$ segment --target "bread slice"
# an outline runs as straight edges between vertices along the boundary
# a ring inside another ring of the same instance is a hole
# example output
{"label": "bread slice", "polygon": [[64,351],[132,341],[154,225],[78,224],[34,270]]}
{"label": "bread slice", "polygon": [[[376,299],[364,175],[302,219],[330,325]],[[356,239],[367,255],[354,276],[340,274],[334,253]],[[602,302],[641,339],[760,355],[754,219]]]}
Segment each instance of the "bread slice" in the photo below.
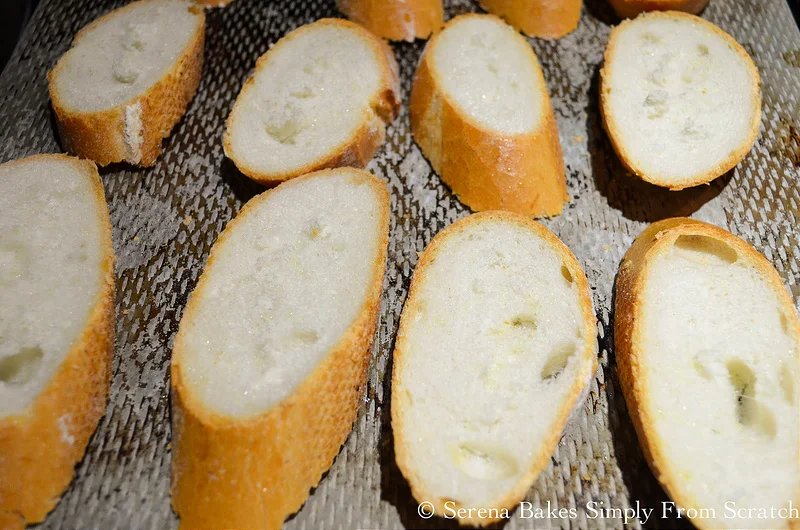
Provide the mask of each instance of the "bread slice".
{"label": "bread slice", "polygon": [[[461,523],[482,526],[503,517],[503,508],[510,513],[549,462],[569,415],[582,400],[588,383],[596,372],[596,325],[587,280],[577,260],[562,242],[543,226],[523,216],[506,212],[483,212],[458,221],[437,235],[425,250],[417,265],[402,315],[393,356],[391,413],[397,463],[418,502],[430,502],[436,515],[456,514]],[[486,508],[488,512],[470,512],[469,508]]]}
{"label": "bread slice", "polygon": [[187,306],[175,342],[172,359],[173,440],[172,505],[181,519],[181,528],[279,528],[288,515],[298,510],[331,463],[348,435],[362,399],[378,313],[387,252],[390,200],[385,184],[362,169],[342,168],[317,172],[290,181],[251,200],[223,232],[212,249],[206,268]]}
{"label": "bread slice", "polygon": [[467,206],[476,211],[500,209],[532,216],[550,216],[559,214],[568,198],[565,180],[565,168],[556,124],[544,78],[535,54],[526,40],[513,29],[494,16],[469,14],[454,18],[428,42],[414,77],[410,105],[411,125],[414,138],[433,168]]}
{"label": "bread slice", "polygon": [[114,342],[114,263],[109,216],[97,168],[90,162],[56,154],[34,156],[0,165],[0,344],[0,523],[6,528],[42,521],[67,487],[104,410],[109,386]]}
{"label": "bread slice", "polygon": [[[790,500],[796,510],[800,496],[800,389],[798,383],[800,348],[800,324],[791,298],[771,264],[744,241],[713,225],[677,217],[652,224],[638,237],[623,259],[616,285],[615,322],[616,358],[622,389],[644,453],[653,471],[673,500],[682,508],[699,510],[685,513],[698,528],[785,528],[789,522],[777,510],[789,507]],[[732,503],[736,511],[728,511],[725,503]]]}
{"label": "bread slice", "polygon": [[641,179],[656,185],[676,190],[707,183],[723,174],[739,163],[752,147],[757,137],[761,118],[760,79],[755,65],[744,49],[722,30],[699,17],[677,12],[657,12],[642,15],[633,20],[625,21],[612,30],[601,72],[601,109],[605,128],[622,163]]}
{"label": "bread slice", "polygon": [[578,27],[583,0],[478,0],[481,7],[490,13],[501,17],[514,27],[519,29],[528,36],[543,38],[558,39],[574,31]]}
{"label": "bread slice", "polygon": [[279,41],[257,61],[254,73],[243,86],[228,120],[224,140],[225,153],[246,176],[264,184],[274,184],[318,169],[343,166],[364,167],[384,141],[386,127],[397,115],[400,103],[398,69],[393,53],[387,44],[359,25],[340,19],[323,19],[293,31]]}
{"label": "bread slice", "polygon": [[48,74],[50,95],[64,149],[102,165],[123,161],[140,166],[152,166],[161,152],[161,143],[180,119],[196,91],[201,77],[205,16],[201,7],[188,0],[139,0],[107,14],[87,26],[76,35],[71,48]]}
{"label": "bread slice", "polygon": [[693,14],[697,14],[705,8],[709,0],[609,0],[609,2],[617,14],[621,18],[632,18],[644,12],[657,11],[681,11]]}
{"label": "bread slice", "polygon": [[442,27],[444,13],[442,0],[337,0],[336,4],[339,10],[351,20],[365,27],[380,37],[391,40],[413,42],[416,38],[425,39]]}

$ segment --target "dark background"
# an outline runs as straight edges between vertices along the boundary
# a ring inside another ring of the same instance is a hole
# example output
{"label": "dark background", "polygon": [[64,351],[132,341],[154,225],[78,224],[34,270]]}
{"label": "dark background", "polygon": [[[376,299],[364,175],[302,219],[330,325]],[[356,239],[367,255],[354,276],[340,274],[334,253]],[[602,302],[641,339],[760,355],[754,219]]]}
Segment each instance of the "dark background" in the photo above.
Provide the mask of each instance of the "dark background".
{"label": "dark background", "polygon": [[[13,50],[16,43],[39,0],[0,0],[0,71],[3,70]],[[788,0],[796,22],[800,21],[800,0]],[[713,0],[716,1],[725,1],[723,0]],[[760,0],[753,0],[757,2]]]}
{"label": "dark background", "polygon": [[25,25],[29,19],[39,0],[0,0],[0,71],[3,70]]}

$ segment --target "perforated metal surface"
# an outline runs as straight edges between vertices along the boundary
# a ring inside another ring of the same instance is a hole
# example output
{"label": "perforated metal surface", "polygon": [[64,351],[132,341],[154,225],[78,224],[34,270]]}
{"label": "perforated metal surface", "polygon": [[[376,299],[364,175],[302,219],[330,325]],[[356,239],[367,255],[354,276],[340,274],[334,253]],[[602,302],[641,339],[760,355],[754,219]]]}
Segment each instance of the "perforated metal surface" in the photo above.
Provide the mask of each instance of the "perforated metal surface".
{"label": "perforated metal surface", "polygon": [[[582,410],[570,424],[549,465],[527,497],[541,506],[576,508],[577,519],[522,519],[516,512],[506,529],[558,527],[622,528],[622,519],[591,519],[584,506],[591,500],[615,508],[657,507],[666,497],[644,463],[617,383],[614,364],[611,309],[613,280],[623,253],[648,222],[675,215],[689,215],[725,227],[754,245],[772,261],[797,300],[800,295],[800,230],[797,225],[800,214],[800,35],[785,0],[713,0],[703,16],[732,34],[750,52],[763,77],[763,120],[760,138],[743,164],[710,185],[681,192],[667,192],[627,177],[600,126],[597,104],[598,69],[610,27],[616,20],[604,0],[587,0],[579,30],[557,42],[530,39],[544,68],[558,122],[572,200],[562,216],[544,222],[575,252],[592,284],[602,362]],[[338,16],[332,0],[235,0],[229,7],[208,12],[204,73],[198,94],[166,143],[164,154],[153,169],[141,170],[121,165],[102,170],[117,256],[117,348],[108,408],[63,499],[41,527],[69,529],[165,529],[178,525],[169,505],[170,430],[168,369],[171,345],[185,303],[216,237],[241,206],[262,188],[246,180],[222,154],[223,122],[257,57],[289,30],[324,16]],[[389,416],[391,351],[401,309],[418,254],[440,229],[468,213],[432,171],[410,137],[408,112],[405,106],[369,169],[386,181],[392,193],[391,236],[380,323],[367,397],[351,434],[332,467],[300,512],[285,524],[292,529],[347,528],[455,527],[454,521],[420,519],[406,483],[394,463]],[[72,35],[97,16],[125,2],[117,0],[44,0],[0,81],[0,161],[59,149],[46,87],[46,72],[68,48]],[[424,42],[393,44],[401,70],[404,101]],[[448,17],[477,7],[467,0],[446,2]],[[685,521],[651,519],[646,526],[685,527]]]}

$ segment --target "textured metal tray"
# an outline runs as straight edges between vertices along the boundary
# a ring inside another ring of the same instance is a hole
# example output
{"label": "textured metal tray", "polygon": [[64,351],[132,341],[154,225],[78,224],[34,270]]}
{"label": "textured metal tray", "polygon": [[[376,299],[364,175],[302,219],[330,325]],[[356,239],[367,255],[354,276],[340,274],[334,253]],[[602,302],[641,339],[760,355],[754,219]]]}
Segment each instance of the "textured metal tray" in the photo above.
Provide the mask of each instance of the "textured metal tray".
{"label": "textured metal tray", "polygon": [[[797,300],[800,296],[800,188],[800,33],[784,0],[714,0],[702,15],[733,35],[749,51],[763,76],[763,119],[760,137],[750,155],[735,169],[710,185],[672,193],[627,177],[600,126],[597,104],[598,70],[611,24],[617,22],[604,0],[587,0],[579,30],[559,41],[530,40],[544,68],[556,114],[567,167],[570,202],[563,215],[545,222],[577,255],[592,286],[600,346],[600,367],[580,414],[570,424],[548,466],[527,496],[535,504],[577,509],[577,519],[521,519],[517,512],[505,528],[623,528],[622,518],[592,519],[584,507],[591,500],[613,508],[657,507],[667,498],[644,463],[616,378],[613,345],[612,286],[621,256],[646,223],[670,216],[688,215],[720,225],[743,237],[771,260]],[[169,506],[170,429],[168,379],[171,344],[184,306],[218,233],[248,199],[263,189],[244,178],[224,156],[222,146],[223,122],[257,57],[289,30],[321,17],[338,16],[332,0],[235,0],[229,7],[208,12],[204,73],[199,92],[166,144],[164,154],[153,169],[142,170],[120,165],[102,170],[117,257],[117,345],[109,405],[68,490],[42,527],[69,529],[166,529],[178,524]],[[331,468],[300,511],[285,524],[291,529],[456,527],[453,521],[419,519],[416,504],[394,462],[389,413],[391,353],[398,320],[418,254],[438,231],[469,212],[431,170],[410,136],[406,106],[388,132],[387,142],[369,166],[390,188],[392,213],[389,256],[378,334],[367,395],[349,438]],[[67,49],[74,33],[99,15],[124,3],[119,0],[43,0],[0,81],[0,161],[36,153],[60,151],[46,89],[46,72]],[[404,101],[424,42],[393,44],[400,67]],[[447,16],[477,9],[469,0],[447,2]],[[688,526],[685,520],[649,520],[647,527]]]}

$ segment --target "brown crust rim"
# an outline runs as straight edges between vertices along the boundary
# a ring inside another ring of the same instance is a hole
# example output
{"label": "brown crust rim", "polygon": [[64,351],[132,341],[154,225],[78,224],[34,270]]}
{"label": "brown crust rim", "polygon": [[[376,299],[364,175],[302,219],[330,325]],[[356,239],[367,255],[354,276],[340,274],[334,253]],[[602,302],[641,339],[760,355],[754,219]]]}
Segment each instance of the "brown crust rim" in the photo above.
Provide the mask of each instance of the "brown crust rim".
{"label": "brown crust rim", "polygon": [[336,0],[336,6],[350,20],[364,27],[378,36],[389,40],[413,42],[416,38],[425,39],[440,29],[444,23],[443,0]]}
{"label": "brown crust rim", "polygon": [[540,38],[557,39],[564,37],[576,29],[579,24],[583,0],[479,0],[480,6],[486,11],[502,18],[528,36]]}
{"label": "brown crust rim", "polygon": [[197,3],[205,7],[210,8],[220,8],[226,6],[234,0],[193,0]]}

